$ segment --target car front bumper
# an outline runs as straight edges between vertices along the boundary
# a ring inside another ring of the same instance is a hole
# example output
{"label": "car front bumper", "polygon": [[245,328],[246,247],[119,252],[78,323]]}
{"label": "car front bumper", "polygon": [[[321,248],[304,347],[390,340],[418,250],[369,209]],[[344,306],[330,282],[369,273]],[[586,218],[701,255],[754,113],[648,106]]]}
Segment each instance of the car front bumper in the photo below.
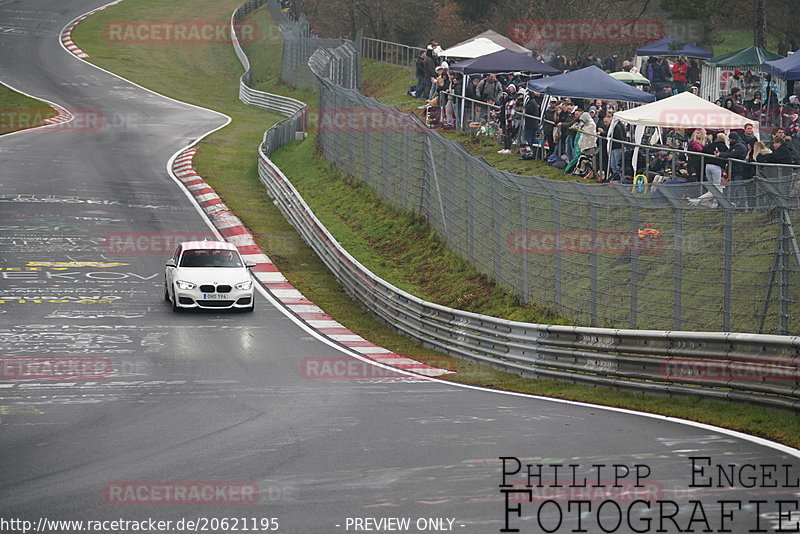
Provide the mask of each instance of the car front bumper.
{"label": "car front bumper", "polygon": [[[220,294],[216,293],[210,294],[203,293],[196,288],[191,290],[183,290],[175,288],[175,294],[176,306],[180,308],[221,309],[240,309],[249,308],[253,305],[254,289],[246,290],[238,290],[234,289],[228,293]],[[213,298],[207,298],[212,294]]]}

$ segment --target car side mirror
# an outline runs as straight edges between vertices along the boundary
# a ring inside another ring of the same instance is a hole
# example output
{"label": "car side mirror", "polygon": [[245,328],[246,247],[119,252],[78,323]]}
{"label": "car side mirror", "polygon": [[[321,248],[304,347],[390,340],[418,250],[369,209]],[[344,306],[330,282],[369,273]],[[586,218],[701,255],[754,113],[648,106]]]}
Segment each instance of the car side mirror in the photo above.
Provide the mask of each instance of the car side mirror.
{"label": "car side mirror", "polygon": [[176,267],[176,263],[174,259],[170,259],[165,262],[166,267]]}
{"label": "car side mirror", "polygon": [[252,268],[256,266],[256,262],[252,261],[246,261],[245,264],[246,268]]}

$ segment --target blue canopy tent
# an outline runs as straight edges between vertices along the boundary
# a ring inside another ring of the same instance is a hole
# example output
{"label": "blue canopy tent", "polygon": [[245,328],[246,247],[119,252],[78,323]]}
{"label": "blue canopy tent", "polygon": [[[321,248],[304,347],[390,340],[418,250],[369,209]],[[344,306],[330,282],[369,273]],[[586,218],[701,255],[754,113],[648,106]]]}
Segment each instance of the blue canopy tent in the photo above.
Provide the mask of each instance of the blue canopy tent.
{"label": "blue canopy tent", "polygon": [[701,58],[705,59],[712,58],[714,54],[710,50],[703,49],[688,43],[683,39],[673,36],[668,36],[656,41],[648,44],[636,50],[636,56],[677,56],[684,55],[690,58]]}
{"label": "blue canopy tent", "polygon": [[611,76],[595,66],[590,66],[582,69],[551,77],[529,81],[527,86],[529,91],[551,95],[574,98],[613,100],[640,103],[649,103],[655,101],[655,95],[640,90],[615,79]]}
{"label": "blue canopy tent", "polygon": [[562,72],[526,54],[505,50],[501,50],[496,52],[475,58],[462,61],[451,66],[450,69],[456,72],[460,72],[466,75],[473,74],[518,72],[540,74],[558,74]]}
{"label": "blue canopy tent", "polygon": [[779,79],[789,81],[796,81],[800,80],[800,50],[782,59],[762,62],[762,66],[765,72]]}
{"label": "blue canopy tent", "polygon": [[463,98],[466,93],[466,88],[469,74],[476,74],[519,72],[533,74],[560,74],[558,70],[528,55],[507,50],[501,50],[496,52],[457,63],[449,67],[453,71],[463,73],[465,77],[462,87],[462,94],[460,119],[463,127],[465,102]]}

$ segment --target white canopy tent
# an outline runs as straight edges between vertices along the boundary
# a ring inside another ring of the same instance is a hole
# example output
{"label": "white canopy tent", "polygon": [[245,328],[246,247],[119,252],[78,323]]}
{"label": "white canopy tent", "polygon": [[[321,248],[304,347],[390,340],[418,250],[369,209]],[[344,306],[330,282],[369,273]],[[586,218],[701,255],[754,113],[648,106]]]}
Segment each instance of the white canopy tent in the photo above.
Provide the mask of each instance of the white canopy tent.
{"label": "white canopy tent", "polygon": [[[737,130],[742,129],[748,124],[753,125],[755,137],[759,139],[759,126],[758,121],[745,117],[719,106],[689,92],[685,92],[642,106],[615,113],[609,131],[613,131],[615,124],[620,121],[637,126],[634,135],[637,145],[641,142],[646,127],[657,127],[658,138],[663,138],[659,129],[668,128],[690,130],[698,128],[704,128],[708,130]],[[638,147],[635,147],[633,159],[634,171],[636,170]],[[609,152],[611,148],[610,138],[608,144]]]}
{"label": "white canopy tent", "polygon": [[666,128],[687,129],[704,128],[714,130],[732,130],[743,129],[746,124],[752,124],[757,138],[759,126],[758,122],[728,110],[689,92],[685,92],[642,106],[615,113],[613,119],[639,126],[648,126]]}
{"label": "white canopy tent", "polygon": [[531,50],[492,30],[488,30],[483,32],[457,44],[450,48],[453,48],[467,44],[476,39],[485,38],[490,40],[502,47],[509,50],[520,53],[523,53],[530,56],[533,52]]}
{"label": "white canopy tent", "polygon": [[505,49],[504,47],[487,38],[481,38],[475,39],[464,44],[460,44],[443,51],[440,55],[450,58],[461,58],[470,59],[479,57]]}

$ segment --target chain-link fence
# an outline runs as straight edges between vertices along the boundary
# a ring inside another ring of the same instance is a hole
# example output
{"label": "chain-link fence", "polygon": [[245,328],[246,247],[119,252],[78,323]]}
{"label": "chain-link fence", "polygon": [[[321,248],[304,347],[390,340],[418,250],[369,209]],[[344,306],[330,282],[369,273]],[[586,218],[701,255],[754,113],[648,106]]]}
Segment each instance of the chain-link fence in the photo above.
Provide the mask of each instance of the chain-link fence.
{"label": "chain-link fence", "polygon": [[[361,179],[389,203],[425,217],[450,248],[525,302],[531,301],[550,306],[570,321],[593,326],[666,330],[739,331],[787,334],[799,332],[800,253],[792,224],[798,222],[798,172],[761,169],[760,178],[727,184],[687,183],[592,184],[517,175],[497,169],[427,127],[413,115],[404,114],[328,79],[333,68],[324,62],[334,51],[317,53],[310,64],[319,78],[318,142],[325,158],[346,174]],[[298,60],[284,53],[284,67]],[[291,45],[309,50],[312,45]]]}
{"label": "chain-link fence", "polygon": [[318,89],[317,78],[312,72],[309,66],[309,60],[318,52],[326,57],[324,61],[317,60],[316,66],[321,74],[343,87],[357,89],[360,84],[360,40],[358,36],[355,42],[344,39],[318,38],[313,32],[309,21],[302,15],[296,16],[283,10],[277,2],[269,1],[268,6],[284,38],[284,43],[281,70],[281,80],[293,87],[307,89]]}

